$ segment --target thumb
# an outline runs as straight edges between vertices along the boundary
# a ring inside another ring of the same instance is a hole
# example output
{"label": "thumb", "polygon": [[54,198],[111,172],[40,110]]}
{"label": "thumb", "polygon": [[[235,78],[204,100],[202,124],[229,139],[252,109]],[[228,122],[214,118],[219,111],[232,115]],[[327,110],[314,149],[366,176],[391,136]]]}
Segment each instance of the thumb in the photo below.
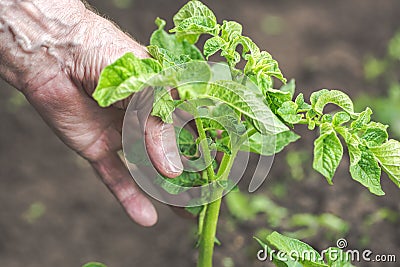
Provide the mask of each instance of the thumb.
{"label": "thumb", "polygon": [[138,117],[141,127],[144,132],[145,144],[148,155],[153,165],[161,174],[170,178],[174,178],[178,176],[182,173],[183,167],[177,145],[174,128],[172,124],[166,124],[159,118],[151,115],[147,116],[144,114],[150,114],[143,109],[138,111]]}

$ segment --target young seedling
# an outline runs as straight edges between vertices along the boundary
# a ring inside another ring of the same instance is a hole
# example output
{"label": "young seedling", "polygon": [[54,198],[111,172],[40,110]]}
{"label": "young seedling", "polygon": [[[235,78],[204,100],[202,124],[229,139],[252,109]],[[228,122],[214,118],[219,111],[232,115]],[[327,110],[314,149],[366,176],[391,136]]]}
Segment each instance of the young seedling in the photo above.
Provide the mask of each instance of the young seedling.
{"label": "young seedling", "polygon": [[[231,188],[228,177],[235,158],[240,150],[268,156],[279,152],[287,145],[300,137],[292,131],[295,125],[304,124],[311,130],[318,129],[320,134],[314,143],[314,155],[313,168],[322,174],[330,184],[343,155],[343,144],[347,146],[350,159],[350,173],[354,180],[362,184],[373,194],[384,195],[380,182],[382,168],[396,185],[400,187],[400,142],[388,138],[387,126],[371,120],[372,109],[367,108],[360,113],[354,111],[352,99],[341,91],[324,89],[314,92],[309,101],[305,101],[303,94],[294,95],[295,89],[294,81],[287,82],[278,66],[278,62],[266,51],[262,51],[249,37],[242,35],[242,26],[234,21],[224,21],[220,24],[211,10],[201,2],[194,0],[183,6],[173,18],[174,26],[169,32],[164,30],[166,22],[159,18],[155,19],[158,29],[152,34],[148,51],[153,58],[139,59],[129,52],[103,70],[93,96],[100,106],[106,107],[148,87],[154,88],[154,100],[152,114],[167,123],[174,123],[172,114],[177,108],[194,116],[197,134],[193,135],[188,131],[178,129],[177,142],[182,155],[191,160],[198,159],[200,150],[206,167],[198,173],[185,171],[175,179],[161,178],[161,186],[171,193],[174,185],[186,188],[214,184],[208,195],[213,202],[188,209],[199,216],[198,244],[199,250],[198,267],[211,267],[221,199],[224,190]],[[224,60],[230,75],[216,75],[219,67],[211,66],[205,61],[211,56],[218,53]],[[282,244],[289,249],[292,241],[276,233],[266,241],[280,249]],[[324,108],[329,104],[337,105],[339,112],[325,113]],[[168,88],[175,88],[179,94],[180,100],[174,100],[168,92]],[[201,35],[206,39],[201,52],[195,45]],[[223,154],[219,164],[213,159],[213,150]],[[313,265],[306,260],[298,259],[306,266],[329,266],[324,263]],[[274,89],[274,78],[285,84],[279,89]],[[244,69],[236,68],[239,62],[243,63]],[[193,83],[193,76],[198,80]],[[274,243],[278,238],[280,243]]]}

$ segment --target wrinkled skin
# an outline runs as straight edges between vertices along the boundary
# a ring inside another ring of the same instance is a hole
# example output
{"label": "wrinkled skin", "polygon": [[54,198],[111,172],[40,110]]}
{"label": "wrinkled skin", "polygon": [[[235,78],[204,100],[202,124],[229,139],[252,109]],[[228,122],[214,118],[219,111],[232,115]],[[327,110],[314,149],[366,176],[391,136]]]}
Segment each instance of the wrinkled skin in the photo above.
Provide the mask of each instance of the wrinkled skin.
{"label": "wrinkled skin", "polygon": [[[157,222],[157,214],[154,207],[147,197],[139,190],[117,153],[121,148],[121,131],[124,113],[128,101],[120,102],[109,108],[100,108],[91,96],[97,83],[101,70],[126,52],[132,52],[139,57],[149,56],[144,48],[118,29],[113,24],[89,11],[78,1],[46,1],[32,1],[32,5],[12,7],[26,16],[31,16],[32,20],[40,18],[40,23],[28,27],[28,31],[21,26],[10,21],[8,31],[0,32],[0,73],[3,78],[20,90],[64,143],[88,160],[103,181],[121,204],[129,216],[140,225],[151,226]],[[182,167],[175,141],[175,135],[172,125],[164,125],[158,118],[149,117],[146,124],[146,117],[139,117],[140,124],[145,130],[145,139],[150,158],[156,168],[163,174],[172,178],[180,174]],[[28,37],[43,42],[40,47],[30,51],[13,41],[17,35],[27,33],[35,32]],[[56,42],[48,44],[47,39],[39,39],[40,34],[50,28],[51,23],[59,25],[68,33],[57,36]],[[148,96],[144,98],[137,94],[133,100],[140,114],[141,103],[149,101]],[[74,16],[70,17],[65,13],[72,9]],[[46,21],[48,17],[57,18],[57,20]],[[13,16],[19,15],[13,10]],[[7,13],[2,19],[7,20]],[[56,49],[49,51],[53,45]]]}

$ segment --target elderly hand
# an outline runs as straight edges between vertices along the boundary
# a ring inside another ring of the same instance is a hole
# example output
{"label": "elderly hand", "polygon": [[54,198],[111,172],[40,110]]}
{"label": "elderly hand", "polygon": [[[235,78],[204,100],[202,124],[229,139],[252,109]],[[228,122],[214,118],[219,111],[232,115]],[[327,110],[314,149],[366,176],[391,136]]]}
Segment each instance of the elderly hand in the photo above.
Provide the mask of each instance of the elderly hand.
{"label": "elderly hand", "polygon": [[[90,11],[78,0],[45,1],[40,0],[24,1],[0,0],[0,73],[3,78],[21,91],[63,142],[89,161],[104,182],[121,204],[132,219],[143,226],[150,226],[156,223],[157,215],[154,206],[138,188],[117,153],[121,148],[121,129],[126,103],[121,102],[110,108],[100,108],[91,96],[97,83],[101,70],[126,52],[132,52],[139,57],[148,57],[146,50],[111,23]],[[171,178],[178,176],[181,172],[181,164],[172,125],[164,125],[157,117],[139,118],[141,125],[146,118],[145,140],[150,159],[159,172]],[[146,100],[137,95],[134,103],[138,103],[137,108]]]}

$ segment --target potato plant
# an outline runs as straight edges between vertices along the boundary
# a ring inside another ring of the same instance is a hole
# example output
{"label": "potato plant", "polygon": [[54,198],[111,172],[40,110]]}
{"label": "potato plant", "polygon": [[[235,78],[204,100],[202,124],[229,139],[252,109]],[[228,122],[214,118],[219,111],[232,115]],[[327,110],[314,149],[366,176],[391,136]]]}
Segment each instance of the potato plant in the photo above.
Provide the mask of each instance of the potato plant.
{"label": "potato plant", "polygon": [[[302,93],[295,95],[295,81],[287,82],[280,69],[277,61],[267,52],[260,49],[249,37],[242,35],[242,26],[233,20],[218,22],[213,12],[200,1],[194,0],[184,5],[173,18],[174,28],[165,31],[166,22],[159,18],[155,19],[158,27],[151,36],[148,51],[152,58],[140,59],[131,53],[126,54],[103,70],[93,96],[100,106],[106,107],[146,88],[153,88],[154,101],[151,114],[168,123],[174,123],[174,110],[181,110],[193,116],[197,134],[182,130],[176,137],[182,156],[191,160],[198,159],[200,150],[205,162],[205,169],[195,173],[184,170],[179,177],[172,179],[163,178],[162,187],[170,193],[179,193],[171,190],[170,184],[188,188],[213,184],[212,190],[203,193],[214,200],[209,203],[187,208],[199,217],[198,230],[199,267],[212,267],[212,256],[216,239],[216,230],[223,191],[233,188],[227,179],[238,151],[245,151],[267,156],[277,153],[300,137],[292,131],[296,125],[307,125],[309,130],[317,129],[320,133],[314,144],[313,168],[323,175],[329,184],[333,183],[334,174],[343,156],[345,145],[349,154],[351,177],[376,195],[384,195],[380,182],[382,169],[396,185],[400,187],[400,142],[388,138],[388,126],[371,120],[372,110],[368,108],[361,112],[356,112],[348,95],[341,91],[324,89],[314,92],[307,102]],[[264,246],[284,251],[293,250],[311,250],[310,246],[274,232],[264,240],[257,240]],[[278,266],[351,266],[347,260],[340,261],[316,259],[299,258],[293,261],[273,261]],[[215,79],[216,66],[207,64],[208,58],[214,55],[220,56],[229,72],[223,79]],[[336,105],[338,110],[328,113],[323,111],[328,104]],[[212,151],[218,151],[223,157],[218,163],[214,159]],[[174,99],[169,92],[172,87],[179,93],[179,99]],[[195,46],[201,36],[205,41],[201,49]],[[283,84],[278,90],[273,84],[278,81]],[[186,83],[194,76],[198,82]]]}

